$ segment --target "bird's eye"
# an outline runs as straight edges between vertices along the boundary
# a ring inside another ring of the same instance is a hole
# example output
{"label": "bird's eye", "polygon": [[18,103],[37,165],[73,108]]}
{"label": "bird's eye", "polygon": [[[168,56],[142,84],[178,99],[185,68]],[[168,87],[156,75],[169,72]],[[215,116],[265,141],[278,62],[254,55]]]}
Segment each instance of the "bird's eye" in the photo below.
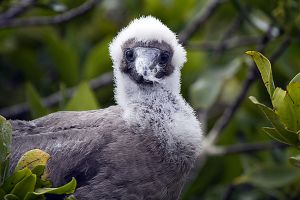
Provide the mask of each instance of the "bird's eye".
{"label": "bird's eye", "polygon": [[128,62],[133,62],[135,58],[134,55],[134,51],[131,49],[127,49],[125,52],[125,57]]}
{"label": "bird's eye", "polygon": [[163,52],[162,54],[161,52],[159,59],[159,63],[163,65],[166,64],[167,64],[168,60],[169,62],[169,57],[170,57],[168,52]]}

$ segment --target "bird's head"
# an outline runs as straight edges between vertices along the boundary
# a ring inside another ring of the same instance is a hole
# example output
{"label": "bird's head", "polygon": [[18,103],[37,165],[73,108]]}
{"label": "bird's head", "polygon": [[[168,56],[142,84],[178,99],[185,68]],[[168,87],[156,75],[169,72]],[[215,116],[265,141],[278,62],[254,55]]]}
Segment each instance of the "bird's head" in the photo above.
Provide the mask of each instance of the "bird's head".
{"label": "bird's head", "polygon": [[161,85],[170,87],[171,88],[179,88],[180,76],[180,70],[186,60],[186,52],[177,39],[176,35],[166,26],[159,20],[151,16],[143,17],[133,20],[127,27],[123,28],[113,40],[109,48],[114,67],[115,78],[117,86],[121,79],[126,81],[121,84],[125,84],[131,81],[130,85],[134,84],[139,87],[152,87]]}

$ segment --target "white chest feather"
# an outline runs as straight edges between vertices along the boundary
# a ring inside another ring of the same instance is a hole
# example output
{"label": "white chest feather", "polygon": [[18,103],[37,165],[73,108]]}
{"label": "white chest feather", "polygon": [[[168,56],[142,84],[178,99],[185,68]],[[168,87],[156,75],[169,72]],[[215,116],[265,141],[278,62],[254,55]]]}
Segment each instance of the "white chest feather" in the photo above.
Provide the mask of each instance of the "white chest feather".
{"label": "white chest feather", "polygon": [[181,96],[175,96],[167,91],[152,92],[150,94],[146,92],[140,92],[135,94],[133,99],[129,98],[129,102],[123,108],[125,112],[124,117],[129,124],[135,126],[141,131],[151,130],[151,134],[155,134],[155,136],[167,142],[168,148],[172,149],[172,146],[176,143],[180,143],[186,147],[193,150],[196,154],[200,153],[202,133],[199,122],[196,118],[193,111],[187,103],[183,100]]}

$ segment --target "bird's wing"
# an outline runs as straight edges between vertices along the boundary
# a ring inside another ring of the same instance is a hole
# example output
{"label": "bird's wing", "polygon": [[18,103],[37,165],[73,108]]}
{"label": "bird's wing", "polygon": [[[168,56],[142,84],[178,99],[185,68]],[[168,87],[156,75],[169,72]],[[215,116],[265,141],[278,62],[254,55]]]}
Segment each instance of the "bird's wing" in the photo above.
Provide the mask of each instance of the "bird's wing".
{"label": "bird's wing", "polygon": [[[13,136],[16,137],[24,136],[28,135],[45,134],[45,133],[50,134],[52,133],[70,129],[76,129],[97,128],[101,125],[105,124],[108,126],[114,123],[110,120],[113,119],[120,120],[121,116],[123,112],[119,106],[112,106],[105,109],[85,111],[62,111],[50,114],[46,116],[36,119],[32,121],[28,121],[14,120],[10,121],[13,127]],[[120,121],[116,121],[117,124]]]}
{"label": "bird's wing", "polygon": [[95,156],[101,154],[101,149],[107,148],[107,146],[114,141],[117,136],[125,132],[128,132],[128,128],[122,118],[122,109],[118,106],[111,106],[111,107],[99,110],[73,112],[57,112],[29,122],[23,121],[11,121],[13,129],[12,158],[12,168],[15,166],[17,161],[23,153],[29,150],[37,148],[41,149],[50,154],[51,158],[49,161],[49,168],[52,180],[58,184],[64,181],[65,176],[72,174],[72,170],[79,166],[83,168],[80,171],[85,171],[86,178],[89,178],[88,175],[92,176],[93,172],[86,168],[94,165],[89,162],[95,162]]}

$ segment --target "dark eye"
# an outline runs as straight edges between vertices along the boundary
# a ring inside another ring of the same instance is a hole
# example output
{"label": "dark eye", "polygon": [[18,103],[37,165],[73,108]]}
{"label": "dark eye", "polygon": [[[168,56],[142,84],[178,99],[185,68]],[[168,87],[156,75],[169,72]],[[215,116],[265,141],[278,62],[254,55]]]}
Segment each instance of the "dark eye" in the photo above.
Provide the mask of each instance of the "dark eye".
{"label": "dark eye", "polygon": [[170,57],[168,52],[162,52],[160,55],[159,60],[159,64],[163,64],[161,65],[167,64],[168,60],[169,62],[169,57]]}
{"label": "dark eye", "polygon": [[133,62],[135,58],[134,57],[134,51],[132,49],[128,49],[126,50],[125,51],[125,57],[128,62]]}

